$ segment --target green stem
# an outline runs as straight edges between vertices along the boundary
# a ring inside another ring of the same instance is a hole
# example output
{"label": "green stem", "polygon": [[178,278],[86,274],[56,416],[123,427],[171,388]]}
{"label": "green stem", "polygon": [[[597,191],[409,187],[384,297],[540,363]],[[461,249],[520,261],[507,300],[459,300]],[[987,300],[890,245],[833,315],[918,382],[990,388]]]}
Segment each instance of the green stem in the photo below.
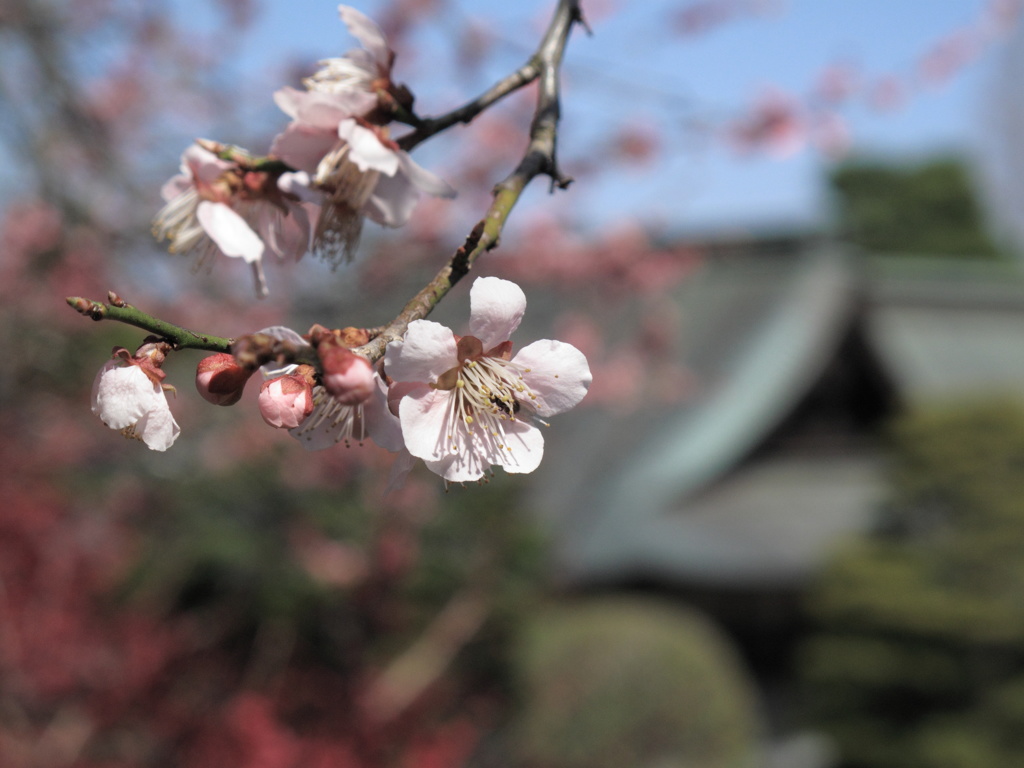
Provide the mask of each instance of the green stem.
{"label": "green stem", "polygon": [[173,345],[175,349],[195,349],[216,352],[230,352],[233,339],[193,331],[156,318],[128,304],[111,294],[109,304],[78,297],[69,297],[65,300],[75,310],[95,320],[114,320],[146,330]]}

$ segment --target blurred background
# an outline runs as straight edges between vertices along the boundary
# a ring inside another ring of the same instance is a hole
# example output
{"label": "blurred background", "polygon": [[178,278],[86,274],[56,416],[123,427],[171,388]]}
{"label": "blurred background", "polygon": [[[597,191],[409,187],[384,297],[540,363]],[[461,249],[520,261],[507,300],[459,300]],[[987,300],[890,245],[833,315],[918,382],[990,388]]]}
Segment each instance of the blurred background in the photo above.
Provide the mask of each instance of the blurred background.
{"label": "blurred background", "polygon": [[[808,0],[583,0],[592,35],[576,29],[566,54],[560,164],[577,182],[553,196],[539,179],[514,211],[500,246],[477,269],[521,282],[530,304],[516,343],[552,336],[586,352],[596,379],[583,406],[552,421],[540,471],[451,489],[421,467],[385,498],[391,455],[370,445],[312,453],[261,423],[252,390],[232,409],[211,408],[192,391],[197,352],[173,354],[166,367],[181,438],[161,455],[104,427],[89,409],[91,381],[115,344],[135,349],[144,333],[124,325],[90,322],[64,305],[66,295],[103,299],[109,289],[160,318],[226,337],[273,325],[379,326],[447,259],[486,209],[491,189],[521,157],[534,102],[532,87],[417,149],[416,159],[460,189],[456,202],[424,200],[405,230],[367,229],[357,261],[334,272],[319,261],[267,265],[271,297],[256,302],[245,265],[225,259],[203,270],[153,244],[149,225],[182,150],[197,136],[264,150],[285,122],[270,95],[355,45],[327,0],[0,0],[0,484],[0,766],[15,768],[214,767],[587,768],[1008,768],[1024,762],[1024,151],[1024,33],[1014,0],[815,2]],[[395,78],[412,88],[420,115],[439,114],[472,98],[530,56],[553,10],[544,0],[499,5],[471,0],[383,0],[356,4],[381,24],[397,53]],[[468,319],[468,285],[458,285],[434,316],[459,331]]]}

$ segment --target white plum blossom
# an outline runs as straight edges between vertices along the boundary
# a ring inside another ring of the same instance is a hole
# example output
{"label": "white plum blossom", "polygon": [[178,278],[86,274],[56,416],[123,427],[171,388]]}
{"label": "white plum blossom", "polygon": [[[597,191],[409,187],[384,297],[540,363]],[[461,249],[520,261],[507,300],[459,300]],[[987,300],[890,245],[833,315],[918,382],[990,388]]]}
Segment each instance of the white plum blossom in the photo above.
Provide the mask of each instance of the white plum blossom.
{"label": "white plum blossom", "polygon": [[341,5],[338,9],[341,18],[350,33],[362,44],[363,48],[350,50],[341,57],[325,59],[319,62],[321,69],[303,81],[308,90],[349,96],[352,115],[363,115],[377,107],[377,89],[386,90],[390,85],[390,74],[394,56],[381,30],[369,17],[352,7]]}
{"label": "white plum blossom", "polygon": [[333,264],[350,260],[358,244],[364,216],[387,227],[401,227],[408,221],[421,193],[445,198],[455,197],[455,191],[447,182],[420,166],[389,137],[386,127],[372,125],[353,116],[345,94],[303,91],[287,87],[275,92],[275,102],[293,120],[274,140],[270,153],[292,167],[308,174],[313,188],[322,193],[322,208],[313,237],[313,252]]}
{"label": "white plum blossom", "polygon": [[159,382],[160,376],[154,375],[155,369],[147,365],[145,359],[132,358],[126,350],[120,348],[115,351],[115,357],[105,363],[97,375],[92,389],[92,410],[109,427],[119,431],[126,437],[141,440],[152,450],[164,451],[174,443],[180,432],[168,405],[163,385]]}
{"label": "white plum blossom", "polygon": [[239,258],[251,265],[260,297],[268,294],[262,268],[263,255],[268,251],[281,258],[301,258],[309,248],[311,228],[306,206],[300,196],[309,184],[304,174],[291,173],[275,174],[246,167],[237,162],[224,159],[198,143],[190,146],[181,157],[181,172],[163,186],[161,193],[166,203],[154,219],[153,233],[159,240],[169,240],[171,253],[198,251],[200,265],[208,262],[218,251],[229,257]]}
{"label": "white plum blossom", "polygon": [[584,398],[592,378],[586,357],[570,344],[546,339],[529,344],[512,357],[511,335],[519,325],[526,307],[525,296],[517,284],[494,277],[477,278],[471,289],[470,335],[460,337],[436,322],[420,320],[410,323],[405,339],[389,344],[384,359],[386,373],[404,392],[397,407],[405,445],[410,454],[423,460],[431,471],[454,483],[481,479],[492,466],[500,466],[510,473],[529,473],[538,467],[543,455],[544,438],[537,424],[547,425],[542,419],[570,409]]}

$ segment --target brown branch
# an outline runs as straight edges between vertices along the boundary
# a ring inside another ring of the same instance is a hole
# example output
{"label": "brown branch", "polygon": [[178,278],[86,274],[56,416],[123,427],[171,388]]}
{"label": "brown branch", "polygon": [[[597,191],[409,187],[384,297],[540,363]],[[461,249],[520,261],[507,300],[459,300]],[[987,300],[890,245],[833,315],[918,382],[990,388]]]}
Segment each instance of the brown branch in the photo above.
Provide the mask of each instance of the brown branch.
{"label": "brown branch", "polygon": [[[554,16],[538,49],[524,65],[498,82],[475,99],[458,108],[438,117],[418,120],[414,131],[397,140],[400,147],[407,151],[433,136],[458,123],[467,124],[492,105],[508,95],[540,78],[546,77],[550,73],[555,81],[569,31],[574,23],[580,23],[589,31],[584,21],[578,0],[560,0]],[[557,101],[557,81],[553,91]]]}
{"label": "brown branch", "polygon": [[583,22],[578,0],[559,0],[554,16],[537,50],[528,63],[477,99],[442,117],[426,121],[415,131],[404,138],[403,148],[407,148],[458,122],[467,122],[488,106],[517,88],[535,79],[539,82],[538,101],[531,127],[529,145],[517,168],[494,187],[493,200],[487,212],[446,264],[428,284],[407,303],[399,315],[372,341],[354,350],[374,362],[383,357],[387,344],[402,338],[412,321],[425,318],[454,285],[468,273],[479,256],[497,246],[507,219],[526,186],[538,175],[550,175],[553,188],[565,189],[573,181],[559,172],[556,160],[557,130],[560,115],[559,96],[559,73],[568,38],[574,24]]}

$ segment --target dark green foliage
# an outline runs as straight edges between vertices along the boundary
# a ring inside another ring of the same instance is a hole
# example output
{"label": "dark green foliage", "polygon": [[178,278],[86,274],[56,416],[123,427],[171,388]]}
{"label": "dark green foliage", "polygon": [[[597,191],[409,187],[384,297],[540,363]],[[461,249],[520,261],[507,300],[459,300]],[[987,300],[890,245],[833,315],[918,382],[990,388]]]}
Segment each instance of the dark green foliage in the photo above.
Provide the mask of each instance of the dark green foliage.
{"label": "dark green foliage", "polygon": [[[407,649],[455,596],[468,589],[482,588],[486,603],[484,624],[462,649],[449,681],[456,690],[505,692],[509,636],[539,589],[546,551],[519,504],[514,482],[501,479],[480,487],[452,490],[440,511],[428,495],[423,511],[397,510],[377,500],[377,491],[367,491],[359,474],[346,478],[344,490],[325,488],[296,489],[283,483],[273,465],[238,463],[232,471],[216,476],[203,475],[190,483],[154,483],[144,526],[153,545],[126,589],[133,598],[165,605],[174,613],[209,616],[211,631],[244,649],[269,628],[289,634],[308,657],[339,671],[382,666]],[[318,581],[302,566],[294,544],[300,539],[345,547],[365,568],[349,585]]]}
{"label": "dark green foliage", "polygon": [[878,533],[848,546],[835,558],[813,593],[810,608],[819,629],[802,650],[801,669],[811,717],[838,739],[846,765],[861,768],[1009,768],[1024,765],[1024,406],[1008,401],[924,412],[904,419],[894,427],[891,493]]}
{"label": "dark green foliage", "polygon": [[986,233],[980,210],[964,165],[956,160],[944,159],[913,166],[902,166],[887,162],[856,161],[841,165],[832,172],[830,182],[836,194],[839,237],[872,253],[992,258],[998,255],[997,249]]}
{"label": "dark green foliage", "polygon": [[725,768],[751,765],[758,733],[754,689],[722,635],[701,616],[678,607],[637,600],[608,598],[549,606],[526,626],[519,654],[519,672],[523,688],[522,714],[510,739],[511,749],[529,768],[645,768]]}

